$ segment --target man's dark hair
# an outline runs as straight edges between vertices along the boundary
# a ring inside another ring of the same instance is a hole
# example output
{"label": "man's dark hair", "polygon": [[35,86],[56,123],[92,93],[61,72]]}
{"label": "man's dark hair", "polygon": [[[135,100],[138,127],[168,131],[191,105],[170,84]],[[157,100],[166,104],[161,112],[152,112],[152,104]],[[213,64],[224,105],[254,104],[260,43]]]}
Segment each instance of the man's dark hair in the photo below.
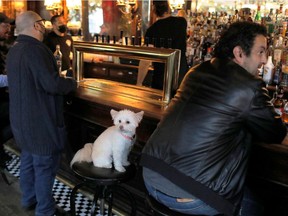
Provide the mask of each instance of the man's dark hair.
{"label": "man's dark hair", "polygon": [[219,40],[215,46],[214,51],[214,57],[221,58],[227,58],[231,59],[234,58],[233,50],[235,46],[240,46],[246,55],[249,56],[251,52],[252,47],[253,47],[256,36],[261,35],[267,37],[267,31],[265,26],[255,23],[243,21],[239,21],[232,24],[231,25],[228,29],[224,31]]}
{"label": "man's dark hair", "polygon": [[57,18],[62,17],[64,16],[60,14],[61,15],[55,15],[51,17],[50,21],[53,25],[55,23]]}
{"label": "man's dark hair", "polygon": [[165,14],[164,13],[169,11],[169,4],[167,0],[154,0],[153,2],[155,14],[159,17],[161,17]]}

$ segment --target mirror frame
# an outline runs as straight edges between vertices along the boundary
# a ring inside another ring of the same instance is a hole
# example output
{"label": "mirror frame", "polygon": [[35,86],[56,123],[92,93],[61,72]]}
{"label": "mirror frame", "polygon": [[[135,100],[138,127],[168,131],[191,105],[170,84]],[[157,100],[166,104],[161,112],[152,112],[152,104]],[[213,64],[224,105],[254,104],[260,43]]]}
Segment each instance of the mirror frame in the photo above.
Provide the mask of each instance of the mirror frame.
{"label": "mirror frame", "polygon": [[[166,64],[164,74],[164,82],[161,102],[165,104],[169,103],[171,99],[174,90],[175,92],[178,87],[178,82],[180,63],[180,50],[174,49],[157,48],[151,47],[127,46],[114,44],[110,44],[80,41],[74,41],[73,48],[73,69],[77,82],[81,81],[86,78],[83,77],[84,63],[84,57],[83,53],[99,54],[104,55],[120,57],[131,59],[142,60],[150,60],[154,62],[161,62]],[[136,85],[121,83],[121,85],[125,85],[127,87],[135,88]],[[139,87],[139,89],[144,90],[148,87]],[[138,98],[145,101],[145,99]],[[115,83],[115,81],[111,81],[111,82]],[[149,88],[150,90],[153,88]],[[123,92],[120,93],[123,94]]]}

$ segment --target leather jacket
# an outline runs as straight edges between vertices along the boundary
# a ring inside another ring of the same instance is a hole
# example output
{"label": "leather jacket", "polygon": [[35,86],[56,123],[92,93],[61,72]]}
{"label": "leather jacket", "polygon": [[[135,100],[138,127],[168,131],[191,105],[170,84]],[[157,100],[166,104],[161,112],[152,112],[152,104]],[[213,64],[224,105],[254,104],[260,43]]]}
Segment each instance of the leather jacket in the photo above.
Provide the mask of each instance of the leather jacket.
{"label": "leather jacket", "polygon": [[243,189],[252,142],[280,143],[286,135],[286,128],[279,115],[275,112],[263,80],[250,74],[242,67],[230,60],[213,59],[194,67],[187,73],[180,87],[168,107],[163,118],[143,149],[140,164],[145,167],[154,171],[165,177],[178,186],[202,200],[220,212],[229,215],[235,215],[239,210],[243,193]]}

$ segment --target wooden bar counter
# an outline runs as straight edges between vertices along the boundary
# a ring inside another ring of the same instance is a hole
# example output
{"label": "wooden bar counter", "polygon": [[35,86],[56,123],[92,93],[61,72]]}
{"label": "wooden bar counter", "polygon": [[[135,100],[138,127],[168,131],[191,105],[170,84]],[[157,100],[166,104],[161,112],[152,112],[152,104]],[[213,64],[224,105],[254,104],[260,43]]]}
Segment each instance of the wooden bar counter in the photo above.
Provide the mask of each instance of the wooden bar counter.
{"label": "wooden bar counter", "polygon": [[[93,142],[98,135],[107,127],[112,126],[112,120],[110,114],[111,109],[119,110],[127,108],[137,112],[143,110],[145,114],[142,121],[137,129],[137,141],[131,153],[131,160],[137,164],[141,151],[147,140],[153,132],[164,113],[165,107],[158,104],[140,101],[136,99],[126,97],[107,92],[103,92],[80,86],[75,95],[71,96],[67,99],[66,111],[65,111],[67,122],[70,145],[73,154],[87,142]],[[253,146],[248,179],[249,184],[258,192],[265,203],[266,211],[266,215],[288,215],[288,210],[287,206],[288,198],[288,135],[282,144],[270,144],[258,143]],[[138,209],[138,215],[150,215],[144,203],[145,191],[141,173],[141,167],[138,167],[137,175],[133,180],[124,185],[133,193],[136,198]],[[62,174],[71,179],[75,178],[71,172],[69,166],[62,166]],[[119,208],[124,211],[129,207],[125,206],[125,201],[120,194],[117,200]]]}
{"label": "wooden bar counter", "polygon": [[[136,131],[137,139],[129,158],[132,163],[138,164],[143,147],[157,126],[165,111],[171,97],[177,80],[177,74],[175,74],[177,62],[179,56],[175,50],[169,50],[134,47],[126,47],[114,45],[101,45],[93,43],[86,43],[76,42],[74,48],[74,53],[73,68],[76,73],[76,79],[79,83],[79,87],[75,94],[66,97],[65,114],[69,145],[66,149],[59,174],[64,178],[68,179],[74,183],[79,182],[70,169],[69,164],[75,152],[84,146],[84,144],[93,142],[105,129],[113,124],[110,112],[111,109],[119,110],[124,109],[129,109],[136,112],[144,111],[144,116],[139,126]],[[288,216],[288,136],[281,144],[270,144],[258,143],[253,145],[249,170],[247,180],[247,184],[258,193],[263,202],[265,207],[265,216],[275,216]],[[151,88],[123,83],[114,81],[84,76],[84,57],[86,52],[96,54],[114,55],[117,58],[131,58],[139,60],[156,60],[166,63],[167,67],[165,83],[163,91],[157,90]],[[135,178],[123,185],[134,194],[137,205],[137,216],[147,216],[151,214],[145,204],[145,199],[146,191],[142,177],[142,171],[141,167],[137,166],[137,172]],[[120,194],[115,194],[116,207],[123,212],[129,212],[129,202]]]}
{"label": "wooden bar counter", "polygon": [[288,188],[288,134],[285,138],[281,144],[272,144],[258,143],[253,146],[251,161],[251,175],[260,178]]}

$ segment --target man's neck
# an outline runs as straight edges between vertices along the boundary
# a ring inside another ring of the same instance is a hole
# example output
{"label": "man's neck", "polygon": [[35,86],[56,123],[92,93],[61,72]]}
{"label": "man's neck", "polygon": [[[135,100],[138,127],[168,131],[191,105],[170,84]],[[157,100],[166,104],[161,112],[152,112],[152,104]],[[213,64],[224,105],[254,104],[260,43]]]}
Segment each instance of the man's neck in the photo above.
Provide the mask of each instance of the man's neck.
{"label": "man's neck", "polygon": [[163,19],[164,19],[171,16],[171,14],[167,12],[165,12],[161,17],[157,17],[156,20]]}
{"label": "man's neck", "polygon": [[54,31],[55,34],[61,37],[62,37],[66,34],[64,33],[58,32]]}

